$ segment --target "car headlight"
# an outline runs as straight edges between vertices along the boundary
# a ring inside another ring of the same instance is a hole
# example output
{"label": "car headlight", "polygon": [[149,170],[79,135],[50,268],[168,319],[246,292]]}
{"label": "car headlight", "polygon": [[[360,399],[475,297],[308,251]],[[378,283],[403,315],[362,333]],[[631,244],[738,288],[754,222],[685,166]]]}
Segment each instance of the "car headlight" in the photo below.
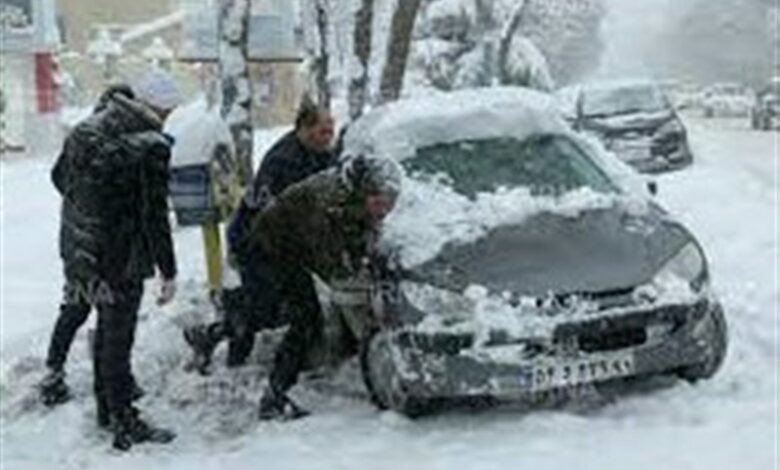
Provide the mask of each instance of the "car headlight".
{"label": "car headlight", "polygon": [[708,275],[705,259],[699,247],[694,242],[689,242],[663,265],[650,283],[636,289],[635,293],[639,298],[647,300],[655,300],[662,297],[668,298],[672,296],[683,297],[689,294],[701,293],[708,283]]}
{"label": "car headlight", "polygon": [[678,119],[670,119],[659,128],[656,134],[660,139],[666,138],[670,138],[674,136],[679,136],[683,135],[687,132],[684,127]]}
{"label": "car headlight", "polygon": [[701,286],[706,274],[706,267],[704,258],[698,246],[694,242],[689,242],[674,256],[669,260],[655,277],[674,276],[687,282]]}

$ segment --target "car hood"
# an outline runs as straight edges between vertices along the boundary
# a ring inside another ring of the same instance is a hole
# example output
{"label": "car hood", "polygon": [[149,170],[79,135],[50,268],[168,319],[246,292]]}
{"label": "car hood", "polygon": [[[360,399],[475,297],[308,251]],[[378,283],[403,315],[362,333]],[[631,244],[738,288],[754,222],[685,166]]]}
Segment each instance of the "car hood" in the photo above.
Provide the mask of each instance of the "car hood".
{"label": "car hood", "polygon": [[658,207],[653,206],[640,216],[620,209],[602,209],[583,212],[577,218],[543,212],[521,224],[498,227],[474,243],[446,246],[435,259],[415,268],[414,273],[417,280],[439,287],[461,291],[471,285],[483,286],[494,292],[508,292],[523,296],[535,296],[598,293],[627,289],[649,282],[666,261],[675,254],[691,239],[691,235],[679,224],[670,220]]}
{"label": "car hood", "polygon": [[586,118],[585,127],[590,130],[596,131],[602,133],[618,133],[634,131],[654,131],[667,122],[675,118],[674,112],[666,111],[660,111],[658,112],[646,112],[632,113],[606,117],[590,118]]}

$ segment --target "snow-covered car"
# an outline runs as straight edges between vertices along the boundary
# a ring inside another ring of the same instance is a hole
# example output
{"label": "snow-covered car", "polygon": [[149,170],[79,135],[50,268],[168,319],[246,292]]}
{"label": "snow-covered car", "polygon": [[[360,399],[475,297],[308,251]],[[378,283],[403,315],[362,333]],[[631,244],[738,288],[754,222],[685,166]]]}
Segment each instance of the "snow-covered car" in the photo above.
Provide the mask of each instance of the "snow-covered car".
{"label": "snow-covered car", "polygon": [[751,128],[758,130],[768,130],[775,129],[780,127],[780,77],[774,77],[766,87],[757,94],[751,113]]}
{"label": "snow-covered car", "polygon": [[661,88],[677,111],[683,111],[697,109],[701,108],[700,102],[702,97],[702,92],[700,87],[692,83],[680,82],[666,82]]}
{"label": "snow-covered car", "polygon": [[[345,154],[390,157],[404,167],[403,189],[396,208],[387,221],[380,245],[397,257],[394,281],[382,284],[366,309],[348,295],[331,295],[354,335],[363,339],[362,365],[364,378],[376,404],[413,416],[427,412],[440,403],[485,398],[497,401],[532,400],[542,392],[576,389],[641,376],[670,373],[691,381],[709,378],[719,369],[728,347],[723,309],[711,290],[706,256],[693,234],[648,197],[643,179],[596,143],[572,132],[549,97],[526,89],[496,89],[455,92],[425,99],[404,100],[376,109],[352,125],[345,138]],[[380,327],[366,312],[391,321]]]}
{"label": "snow-covered car", "polygon": [[700,105],[702,109],[703,116],[707,118],[724,117],[745,117],[749,116],[755,98],[751,90],[741,85],[733,83],[722,83],[713,85],[705,89],[702,93],[702,97],[700,101]]}
{"label": "snow-covered car", "polygon": [[570,119],[575,129],[598,138],[609,149],[640,172],[651,173],[676,170],[691,164],[694,159],[689,145],[685,126],[674,108],[658,86],[652,82],[640,81],[620,81],[589,84],[562,90],[558,94],[563,100],[574,104]]}

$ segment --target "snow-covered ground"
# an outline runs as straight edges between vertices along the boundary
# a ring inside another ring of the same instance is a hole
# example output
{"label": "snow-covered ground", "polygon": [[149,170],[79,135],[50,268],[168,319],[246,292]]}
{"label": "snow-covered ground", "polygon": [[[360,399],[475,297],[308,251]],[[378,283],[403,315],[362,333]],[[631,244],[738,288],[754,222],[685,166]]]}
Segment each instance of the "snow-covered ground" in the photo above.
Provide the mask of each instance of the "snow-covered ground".
{"label": "snow-covered ground", "polygon": [[210,314],[205,298],[201,238],[196,229],[176,232],[182,289],[175,304],[159,310],[148,298],[142,309],[133,366],[147,394],[140,405],[154,421],[176,429],[180,438],[166,447],[140,446],[122,457],[110,451],[107,436],[95,429],[86,331],[80,332],[69,362],[69,380],[77,396],[71,403],[50,411],[36,404],[33,385],[39,379],[48,336],[57,311],[62,278],[56,248],[59,201],[48,180],[49,160],[2,163],[1,225],[2,249],[0,412],[0,466],[4,470],[129,468],[263,468],[450,469],[454,468],[613,469],[739,469],[760,470],[776,468],[777,416],[777,306],[778,133],[752,133],[744,120],[691,120],[690,131],[697,159],[692,168],[659,178],[661,201],[695,232],[709,254],[714,282],[726,306],[731,328],[731,349],[722,372],[711,381],[694,386],[679,382],[650,392],[633,394],[584,414],[571,411],[542,411],[525,414],[503,409],[477,413],[456,413],[413,422],[390,412],[376,412],[356,387],[331,387],[313,380],[295,394],[316,413],[310,418],[292,423],[259,423],[254,418],[268,358],[268,348],[258,348],[257,365],[233,372],[219,368],[210,379],[185,373],[186,347],[180,336],[180,326]]}

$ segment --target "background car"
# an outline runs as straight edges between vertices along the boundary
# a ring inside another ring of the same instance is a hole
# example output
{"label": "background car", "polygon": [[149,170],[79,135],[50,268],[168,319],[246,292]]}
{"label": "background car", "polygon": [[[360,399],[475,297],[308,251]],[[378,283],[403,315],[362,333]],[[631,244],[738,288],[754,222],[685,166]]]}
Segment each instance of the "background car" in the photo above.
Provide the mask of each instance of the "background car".
{"label": "background car", "polygon": [[702,97],[700,101],[700,105],[702,109],[703,116],[707,118],[724,117],[748,117],[753,106],[755,98],[753,92],[748,88],[739,84],[733,83],[720,83],[706,88],[702,93]]}
{"label": "background car", "polygon": [[780,77],[774,77],[757,95],[751,113],[751,128],[758,130],[768,130],[780,127]]}
{"label": "background car", "polygon": [[560,91],[557,96],[564,103],[574,103],[569,119],[575,129],[595,136],[609,149],[640,172],[651,173],[675,170],[692,164],[693,158],[688,141],[686,128],[671,103],[655,83],[647,81],[617,81],[578,86]]}
{"label": "background car", "polygon": [[[640,375],[671,374],[693,381],[710,377],[719,369],[728,347],[724,312],[711,290],[706,256],[693,234],[639,190],[644,180],[604,150],[571,131],[549,97],[531,91],[500,89],[456,92],[426,99],[404,100],[376,109],[356,122],[346,134],[345,154],[393,158],[400,162],[406,173],[398,205],[387,221],[381,243],[384,252],[395,254],[395,275],[378,287],[370,308],[355,308],[356,303],[336,303],[351,330],[354,336],[363,339],[362,360],[364,378],[376,404],[414,416],[434,410],[438,405],[475,399],[532,401],[539,394],[619,381]],[[380,323],[365,320],[372,317],[386,320]]]}

